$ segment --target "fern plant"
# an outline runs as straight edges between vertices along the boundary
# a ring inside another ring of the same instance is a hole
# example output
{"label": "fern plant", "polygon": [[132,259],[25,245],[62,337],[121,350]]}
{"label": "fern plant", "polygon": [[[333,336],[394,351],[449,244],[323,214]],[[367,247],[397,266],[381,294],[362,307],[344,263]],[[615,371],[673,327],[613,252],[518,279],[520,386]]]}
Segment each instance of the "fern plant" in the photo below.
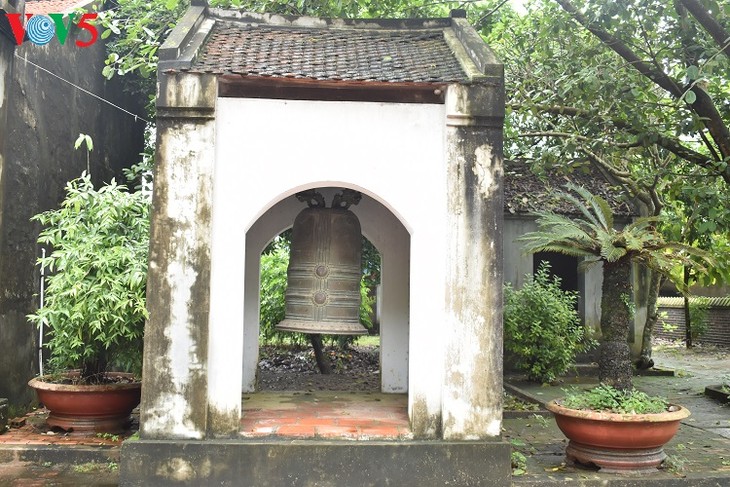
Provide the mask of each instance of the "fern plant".
{"label": "fern plant", "polygon": [[581,258],[580,270],[599,262],[603,267],[603,275],[601,309],[601,325],[602,339],[599,348],[599,381],[621,390],[630,390],[632,386],[632,369],[628,339],[631,319],[631,310],[621,295],[632,296],[630,278],[632,263],[640,264],[667,275],[675,265],[698,266],[697,261],[689,258],[695,256],[708,260],[707,254],[697,249],[678,243],[666,241],[662,235],[655,230],[656,217],[638,219],[622,228],[616,228],[611,208],[603,198],[594,195],[584,188],[569,183],[566,192],[559,192],[557,197],[571,204],[577,210],[575,215],[567,216],[549,212],[537,212],[538,231],[529,233],[518,239],[526,244],[526,250],[530,252],[549,251]]}

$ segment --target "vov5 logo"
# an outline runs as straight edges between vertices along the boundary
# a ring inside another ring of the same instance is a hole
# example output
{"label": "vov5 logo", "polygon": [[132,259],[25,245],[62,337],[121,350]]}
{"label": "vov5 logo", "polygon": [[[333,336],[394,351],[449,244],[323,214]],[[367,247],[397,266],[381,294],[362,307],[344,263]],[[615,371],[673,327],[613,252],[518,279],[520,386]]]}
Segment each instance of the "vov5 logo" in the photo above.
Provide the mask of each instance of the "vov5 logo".
{"label": "vov5 logo", "polygon": [[[49,13],[48,15],[26,14],[26,25],[23,26],[20,13],[5,13],[12,30],[16,42],[19,46],[26,38],[36,45],[44,45],[49,43],[55,35],[61,45],[65,44],[72,23],[76,23],[77,27],[90,33],[90,39],[84,42],[78,38],[75,42],[76,46],[83,48],[94,44],[98,38],[98,32],[96,26],[88,22],[98,17],[98,13],[83,13],[80,18],[68,14],[66,23],[64,23],[64,14],[58,13]],[[79,18],[77,23],[73,17]]]}

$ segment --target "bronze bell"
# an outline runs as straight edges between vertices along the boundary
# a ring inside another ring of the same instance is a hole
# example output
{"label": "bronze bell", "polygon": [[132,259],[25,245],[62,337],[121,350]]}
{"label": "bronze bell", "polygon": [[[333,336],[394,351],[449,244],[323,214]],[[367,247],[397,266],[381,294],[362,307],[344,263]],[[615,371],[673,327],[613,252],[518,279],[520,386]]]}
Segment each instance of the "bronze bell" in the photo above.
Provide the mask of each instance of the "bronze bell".
{"label": "bronze bell", "polygon": [[289,265],[287,271],[287,282],[285,319],[275,326],[278,330],[313,334],[354,335],[367,334],[367,330],[360,324],[359,315],[361,300],[360,292],[362,243],[360,223],[355,214],[348,210],[350,204],[357,204],[361,198],[360,192],[346,189],[335,195],[331,208],[326,208],[324,197],[314,190],[297,193],[297,199],[308,202],[308,207],[300,212],[294,220]]}

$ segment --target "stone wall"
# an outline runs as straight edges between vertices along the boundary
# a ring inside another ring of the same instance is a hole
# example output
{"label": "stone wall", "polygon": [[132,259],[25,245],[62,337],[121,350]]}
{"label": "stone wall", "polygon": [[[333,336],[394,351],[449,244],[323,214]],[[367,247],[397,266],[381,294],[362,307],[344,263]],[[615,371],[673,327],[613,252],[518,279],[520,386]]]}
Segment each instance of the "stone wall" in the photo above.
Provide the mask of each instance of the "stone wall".
{"label": "stone wall", "polygon": [[90,156],[90,168],[95,182],[107,181],[138,160],[143,144],[143,122],[85,93],[82,88],[134,113],[143,114],[142,103],[125,95],[118,83],[105,81],[100,73],[105,60],[105,47],[100,41],[87,48],[78,48],[73,40],[78,31],[72,31],[63,47],[54,39],[44,47],[27,42],[15,48],[15,56],[11,58],[13,73],[3,81],[8,95],[6,128],[2,131],[5,147],[2,161],[0,187],[0,345],[0,397],[8,397],[13,404],[26,404],[34,398],[25,383],[38,372],[38,330],[24,318],[38,307],[39,276],[35,262],[41,251],[35,240],[40,229],[37,223],[28,221],[32,215],[57,206],[64,196],[64,185],[68,180],[79,176],[87,167],[86,150],[73,148],[79,133],[89,134],[94,140],[94,149]]}
{"label": "stone wall", "polygon": [[[707,315],[707,331],[693,341],[697,343],[730,347],[730,298],[712,298],[710,303]],[[660,298],[659,306],[660,320],[655,330],[655,337],[670,340],[685,340],[685,324],[684,309],[682,303],[682,298]]]}

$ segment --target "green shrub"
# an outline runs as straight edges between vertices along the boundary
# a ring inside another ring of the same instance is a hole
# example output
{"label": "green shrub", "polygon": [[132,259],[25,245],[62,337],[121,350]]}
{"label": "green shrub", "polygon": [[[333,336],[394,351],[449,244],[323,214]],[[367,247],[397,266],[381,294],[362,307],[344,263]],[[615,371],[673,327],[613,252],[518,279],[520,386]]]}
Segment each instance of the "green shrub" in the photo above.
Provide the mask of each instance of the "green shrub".
{"label": "green shrub", "polygon": [[287,339],[298,344],[306,343],[302,334],[283,333],[278,331],[273,327],[285,318],[285,294],[287,286],[287,270],[289,259],[289,244],[286,240],[277,238],[261,257],[260,304],[260,338],[264,343],[277,342]]}
{"label": "green shrub", "polygon": [[703,297],[696,297],[689,300],[689,309],[691,332],[692,339],[698,339],[707,333],[708,327],[708,319],[709,307],[708,299]]}
{"label": "green shrub", "polygon": [[645,393],[634,389],[622,391],[605,384],[601,384],[595,388],[585,391],[574,389],[567,390],[565,398],[561,401],[561,405],[567,408],[608,412],[624,414],[635,414],[660,413],[667,410],[668,405],[665,399],[655,396],[649,396]]}
{"label": "green shrub", "polygon": [[550,277],[549,264],[543,262],[534,276],[528,276],[527,281],[521,289],[515,290],[509,285],[505,285],[504,331],[505,335],[505,348],[515,356],[517,368],[526,373],[529,379],[540,382],[551,382],[564,373],[574,364],[576,354],[587,350],[593,346],[595,342],[586,336],[585,328],[581,324],[575,307],[577,293],[560,289],[560,279],[556,276]]}
{"label": "green shrub", "polygon": [[142,339],[147,312],[145,302],[149,237],[149,193],[131,192],[114,181],[95,189],[88,174],[84,174],[66,185],[66,197],[59,208],[41,213],[31,218],[44,226],[37,242],[52,248],[51,254],[39,260],[40,265],[50,273],[47,282],[44,307],[27,317],[33,323],[47,325],[51,338],[45,345],[50,351],[49,369],[54,370],[80,369],[82,378],[88,382],[100,380],[109,368],[117,367],[137,373],[141,371]]}

